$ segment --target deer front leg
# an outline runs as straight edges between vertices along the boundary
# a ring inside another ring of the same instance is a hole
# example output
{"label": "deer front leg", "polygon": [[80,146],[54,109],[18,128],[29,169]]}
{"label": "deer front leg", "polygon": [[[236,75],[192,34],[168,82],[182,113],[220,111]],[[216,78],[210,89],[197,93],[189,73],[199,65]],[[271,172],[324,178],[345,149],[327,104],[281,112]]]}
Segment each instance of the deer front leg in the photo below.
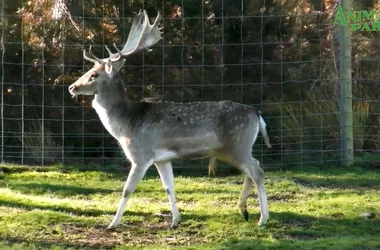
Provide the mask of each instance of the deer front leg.
{"label": "deer front leg", "polygon": [[181,219],[180,216],[175,200],[174,178],[171,162],[157,162],[155,164],[157,168],[164,188],[168,195],[169,202],[171,207],[172,217],[172,221],[171,228],[173,228],[177,227]]}
{"label": "deer front leg", "polygon": [[108,229],[114,228],[118,226],[120,224],[122,216],[125,210],[126,205],[129,198],[133,193],[140,182],[144,176],[147,170],[152,164],[152,162],[148,162],[143,164],[139,163],[133,163],[126,182],[123,189],[122,197],[119,203],[117,212],[113,220],[107,228]]}

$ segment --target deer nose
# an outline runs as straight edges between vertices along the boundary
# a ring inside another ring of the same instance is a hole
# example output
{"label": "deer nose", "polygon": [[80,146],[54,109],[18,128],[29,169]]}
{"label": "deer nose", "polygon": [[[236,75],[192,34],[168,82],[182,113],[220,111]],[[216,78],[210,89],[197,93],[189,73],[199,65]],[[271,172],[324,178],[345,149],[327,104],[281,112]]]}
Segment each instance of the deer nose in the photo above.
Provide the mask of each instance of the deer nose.
{"label": "deer nose", "polygon": [[69,89],[70,92],[74,91],[76,88],[76,86],[74,85],[70,85],[68,89]]}

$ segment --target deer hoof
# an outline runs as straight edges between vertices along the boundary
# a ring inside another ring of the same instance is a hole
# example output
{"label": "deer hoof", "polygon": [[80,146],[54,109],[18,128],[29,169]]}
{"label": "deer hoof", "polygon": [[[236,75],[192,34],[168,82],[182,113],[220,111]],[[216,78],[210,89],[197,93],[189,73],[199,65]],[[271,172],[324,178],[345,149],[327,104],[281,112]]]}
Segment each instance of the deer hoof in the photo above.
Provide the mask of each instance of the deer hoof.
{"label": "deer hoof", "polygon": [[247,220],[248,222],[249,216],[249,215],[246,205],[244,205],[240,207],[240,211],[243,216],[246,222]]}
{"label": "deer hoof", "polygon": [[107,230],[115,229],[118,225],[114,224],[110,224],[106,229]]}
{"label": "deer hoof", "polygon": [[173,220],[171,225],[171,229],[174,229],[178,227],[180,223],[180,218],[175,219]]}
{"label": "deer hoof", "polygon": [[174,229],[178,228],[179,223],[172,223],[170,229]]}
{"label": "deer hoof", "polygon": [[265,225],[269,219],[269,215],[261,217],[258,223],[259,228],[260,227]]}

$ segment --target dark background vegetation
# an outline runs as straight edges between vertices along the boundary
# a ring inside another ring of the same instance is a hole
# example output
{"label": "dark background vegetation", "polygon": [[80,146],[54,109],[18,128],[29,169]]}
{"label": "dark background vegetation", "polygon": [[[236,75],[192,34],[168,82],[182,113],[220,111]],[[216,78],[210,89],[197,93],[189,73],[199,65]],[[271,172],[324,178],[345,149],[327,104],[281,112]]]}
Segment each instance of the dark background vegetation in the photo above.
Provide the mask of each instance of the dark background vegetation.
{"label": "dark background vegetation", "polygon": [[[3,8],[1,26],[2,126],[3,136],[2,161],[29,164],[73,163],[80,164],[92,163],[106,165],[119,164],[125,160],[116,142],[103,128],[91,106],[92,97],[71,98],[67,90],[68,86],[87,69],[93,66],[83,60],[82,51],[92,45],[96,54],[100,57],[108,55],[103,45],[123,44],[127,37],[133,15],[141,8],[145,8],[152,19],[159,10],[163,14],[165,31],[163,41],[154,46],[152,52],[135,55],[128,59],[122,74],[128,97],[137,101],[144,97],[157,96],[169,101],[232,100],[253,105],[259,108],[267,118],[273,149],[267,151],[259,137],[253,154],[268,167],[282,167],[288,164],[323,163],[339,161],[340,132],[339,125],[339,49],[337,27],[332,23],[338,1],[329,0],[265,0],[253,1],[193,0],[173,1],[151,0],[142,1],[104,0],[66,0],[5,1],[0,3]],[[379,84],[379,32],[365,32],[355,31],[353,35],[352,48],[355,152],[364,159],[365,154],[379,150]],[[354,1],[355,10],[368,10],[379,6],[379,1]],[[195,164],[181,161],[176,166]]]}

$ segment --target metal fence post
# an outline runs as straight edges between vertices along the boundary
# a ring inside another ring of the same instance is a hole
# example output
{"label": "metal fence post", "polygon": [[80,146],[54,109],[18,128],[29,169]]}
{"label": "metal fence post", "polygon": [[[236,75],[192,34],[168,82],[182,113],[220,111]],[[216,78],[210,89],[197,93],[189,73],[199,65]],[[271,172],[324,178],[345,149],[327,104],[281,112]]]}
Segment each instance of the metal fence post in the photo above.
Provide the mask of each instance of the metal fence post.
{"label": "metal fence post", "polygon": [[[339,25],[339,32],[340,54],[340,80],[340,96],[341,138],[341,164],[344,166],[348,166],[353,164],[353,123],[352,100],[352,77],[351,68],[352,70],[351,61],[351,42],[350,25]],[[347,11],[352,11],[352,7],[351,0],[339,0],[344,13],[347,14]]]}

